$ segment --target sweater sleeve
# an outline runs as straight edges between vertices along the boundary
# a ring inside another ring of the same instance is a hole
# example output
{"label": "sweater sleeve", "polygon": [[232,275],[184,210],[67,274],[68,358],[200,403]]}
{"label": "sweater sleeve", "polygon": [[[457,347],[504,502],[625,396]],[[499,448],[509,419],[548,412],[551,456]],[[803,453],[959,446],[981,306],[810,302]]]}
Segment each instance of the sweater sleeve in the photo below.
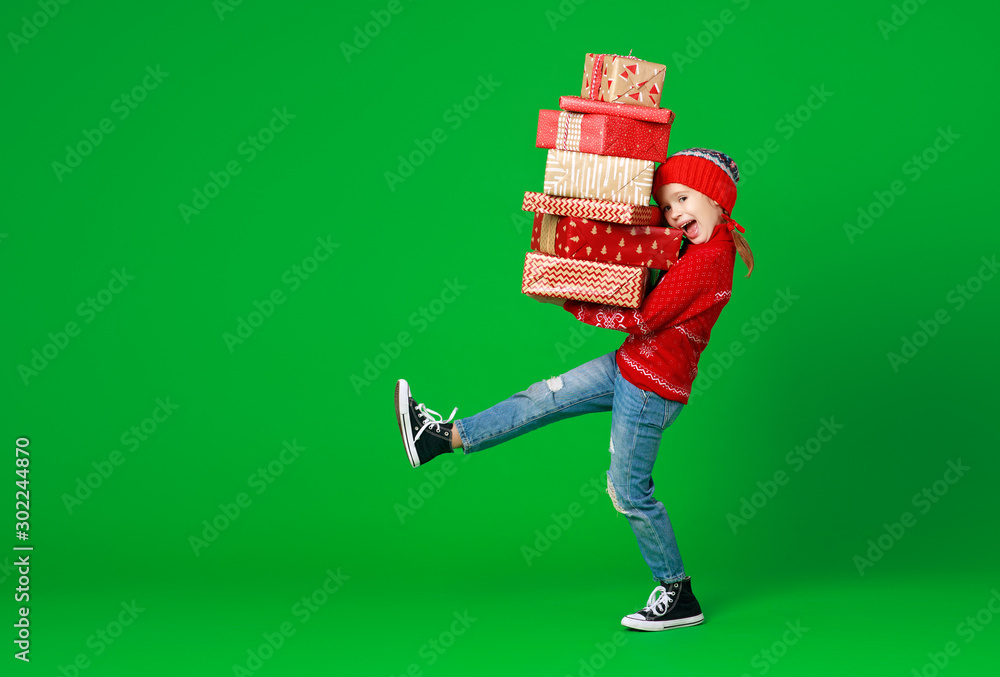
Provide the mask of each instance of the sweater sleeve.
{"label": "sweater sleeve", "polygon": [[727,303],[730,295],[722,264],[725,258],[717,251],[705,256],[678,263],[664,274],[664,278],[644,300],[638,309],[633,309],[571,300],[567,300],[563,307],[580,321],[599,327],[618,330],[633,334],[647,334],[688,320],[716,305]]}

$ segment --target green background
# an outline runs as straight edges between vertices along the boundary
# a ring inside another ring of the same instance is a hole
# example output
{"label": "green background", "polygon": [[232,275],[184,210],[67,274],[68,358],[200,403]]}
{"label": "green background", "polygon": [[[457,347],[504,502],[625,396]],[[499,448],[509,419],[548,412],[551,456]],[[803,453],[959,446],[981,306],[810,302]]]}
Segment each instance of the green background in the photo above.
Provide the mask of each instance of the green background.
{"label": "green background", "polygon": [[[505,3],[243,3],[222,9],[208,1],[170,5],[69,2],[46,20],[38,2],[4,4],[2,235],[2,416],[8,519],[14,522],[14,441],[30,437],[31,665],[13,659],[15,552],[0,553],[7,674],[70,675],[556,675],[931,674],[980,675],[1000,658],[1000,572],[997,542],[996,313],[1000,284],[982,263],[999,253],[993,214],[998,9],[986,3],[647,3],[628,9],[591,0]],[[744,172],[736,212],[757,259],[751,279],[738,261],[732,298],[701,361],[700,390],[666,435],[654,479],[670,514],[707,623],[671,633],[620,633],[619,617],[641,607],[653,585],[630,530],[603,492],[610,413],[563,421],[483,453],[410,469],[390,404],[396,378],[408,378],[417,400],[460,419],[619,346],[624,335],[577,324],[569,314],[523,297],[518,286],[531,223],[519,207],[524,190],[541,190],[545,151],[533,147],[538,112],[577,92],[586,51],[629,53],[668,65],[663,105],[676,112],[671,149],[705,145],[731,153]],[[785,458],[816,435],[825,419],[843,427],[805,463]],[[53,169],[106,119],[112,127],[68,173]],[[245,144],[272,122],[274,108],[294,116],[251,157]],[[215,175],[223,185],[197,214],[181,214]],[[226,342],[258,306],[270,311],[241,342]],[[857,562],[881,536],[891,547],[859,573]],[[906,339],[922,344],[906,363],[890,363]],[[745,500],[759,506],[745,524],[730,525]],[[547,531],[556,538],[535,558],[524,554]],[[896,183],[898,194],[887,208],[869,208]],[[886,535],[907,511],[914,517],[898,538]],[[936,315],[948,318],[930,337],[917,334]],[[945,475],[950,461],[970,469]],[[927,487],[936,502],[913,499]]]}

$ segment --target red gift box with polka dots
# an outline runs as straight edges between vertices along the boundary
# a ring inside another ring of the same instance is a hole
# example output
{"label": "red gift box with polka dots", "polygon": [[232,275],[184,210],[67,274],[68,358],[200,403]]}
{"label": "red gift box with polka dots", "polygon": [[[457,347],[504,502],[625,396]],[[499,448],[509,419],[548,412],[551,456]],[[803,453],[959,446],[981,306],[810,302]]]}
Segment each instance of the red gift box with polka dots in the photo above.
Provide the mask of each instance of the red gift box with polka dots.
{"label": "red gift box with polka dots", "polygon": [[661,162],[666,160],[671,125],[644,121],[617,115],[595,113],[591,114],[543,109],[539,111],[536,147],[572,151]]}

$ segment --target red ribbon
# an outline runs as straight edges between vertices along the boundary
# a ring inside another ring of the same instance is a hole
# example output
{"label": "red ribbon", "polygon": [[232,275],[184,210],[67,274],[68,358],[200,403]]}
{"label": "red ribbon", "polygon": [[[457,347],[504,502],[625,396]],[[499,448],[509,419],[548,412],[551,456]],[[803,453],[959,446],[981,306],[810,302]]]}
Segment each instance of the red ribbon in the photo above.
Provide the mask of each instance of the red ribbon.
{"label": "red ribbon", "polygon": [[604,54],[595,54],[594,59],[593,68],[591,76],[591,82],[589,95],[592,100],[599,100],[600,94],[601,84],[603,77],[603,70]]}
{"label": "red ribbon", "polygon": [[734,229],[738,229],[741,234],[745,232],[744,228],[738,223],[734,220],[728,217],[727,216],[727,221],[723,224],[727,227],[730,233],[732,233]]}

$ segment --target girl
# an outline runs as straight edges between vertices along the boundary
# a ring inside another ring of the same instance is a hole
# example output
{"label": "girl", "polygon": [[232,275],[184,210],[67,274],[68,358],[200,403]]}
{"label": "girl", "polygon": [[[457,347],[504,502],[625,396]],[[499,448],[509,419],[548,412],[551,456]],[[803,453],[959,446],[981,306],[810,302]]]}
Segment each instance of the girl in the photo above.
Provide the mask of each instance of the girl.
{"label": "girl", "polygon": [[752,273],[753,257],[740,225],[731,219],[739,176],[735,161],[721,152],[695,147],[675,154],[657,168],[654,178],[653,197],[662,210],[667,226],[681,229],[686,237],[678,262],[663,274],[637,310],[547,297],[535,299],[560,305],[579,320],[595,326],[628,332],[625,343],[616,351],[586,363],[562,375],[539,382],[480,413],[453,421],[457,406],[447,420],[413,399],[406,380],[399,380],[396,387],[397,418],[409,460],[414,468],[441,454],[461,448],[467,453],[480,451],[553,422],[590,412],[611,411],[610,468],[607,474],[607,490],[615,509],[626,515],[638,541],[639,548],[657,583],[643,609],[622,618],[623,626],[641,630],[660,630],[699,624],[704,618],[685,572],[673,529],[663,504],[653,496],[652,472],[663,431],[674,422],[688,400],[699,357],[706,346],[713,326],[730,297],[736,251]]}

